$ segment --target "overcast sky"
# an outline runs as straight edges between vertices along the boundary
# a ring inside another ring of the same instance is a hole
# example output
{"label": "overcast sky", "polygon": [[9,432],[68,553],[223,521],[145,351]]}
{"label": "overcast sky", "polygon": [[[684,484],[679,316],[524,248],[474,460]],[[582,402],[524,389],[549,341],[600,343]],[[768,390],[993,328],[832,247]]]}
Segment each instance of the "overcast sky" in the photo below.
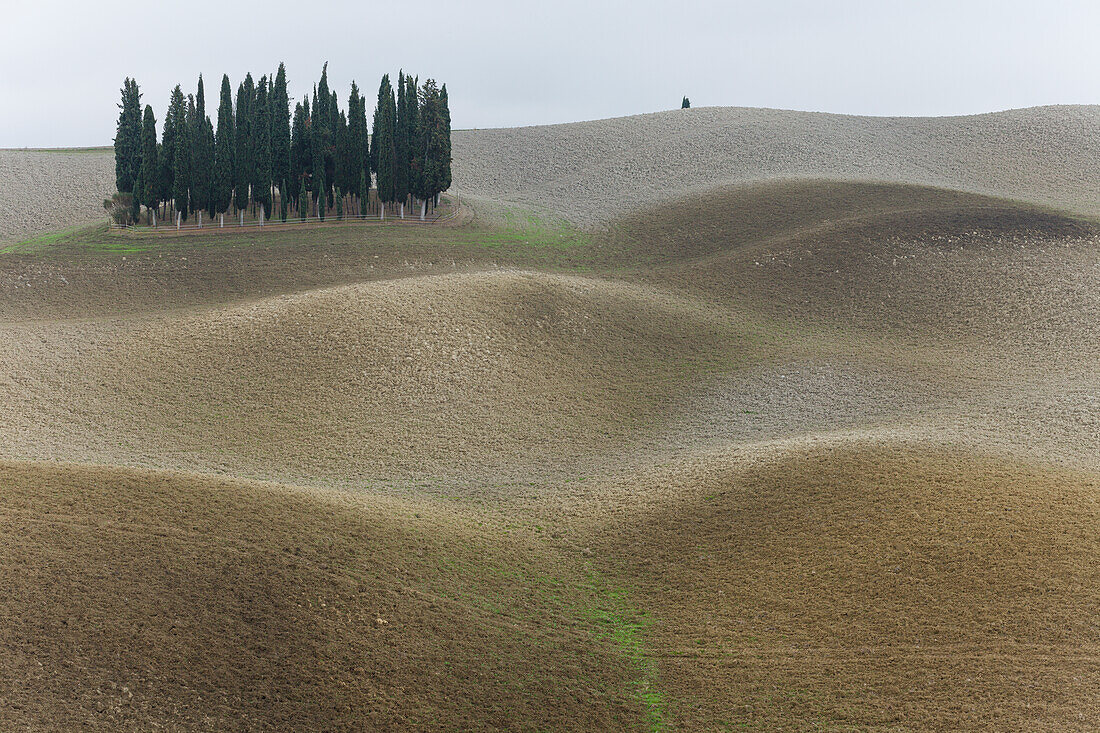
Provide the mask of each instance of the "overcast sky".
{"label": "overcast sky", "polygon": [[0,34],[0,147],[110,145],[116,124],[119,88],[125,75],[135,76],[160,125],[174,84],[191,93],[201,71],[207,86],[208,112],[214,116],[221,75],[228,72],[234,91],[247,70],[259,77],[286,61],[292,96],[309,92],[326,59],[343,108],[353,77],[372,99],[382,73],[400,68],[447,83],[455,128],[531,125],[625,115],[678,107],[685,93],[695,106],[740,105],[878,115],[939,115],[972,113],[1043,104],[1100,102],[1100,3],[1087,0],[784,0],[669,2],[468,0],[396,2],[208,2],[162,3],[4,0]]}

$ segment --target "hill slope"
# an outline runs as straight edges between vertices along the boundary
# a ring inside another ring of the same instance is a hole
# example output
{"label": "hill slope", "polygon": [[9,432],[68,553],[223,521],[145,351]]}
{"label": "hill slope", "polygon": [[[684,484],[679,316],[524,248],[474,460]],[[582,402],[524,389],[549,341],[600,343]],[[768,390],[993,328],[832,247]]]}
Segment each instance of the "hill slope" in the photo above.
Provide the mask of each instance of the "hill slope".
{"label": "hill slope", "polygon": [[169,474],[113,469],[0,463],[0,658],[0,728],[13,729],[180,730],[320,730],[500,728],[520,719],[547,729],[640,728],[641,709],[627,698],[622,659],[589,625],[589,610],[605,602],[593,588],[591,574],[524,538],[432,505]]}
{"label": "hill slope", "polygon": [[454,132],[454,192],[490,203],[489,209],[512,206],[548,212],[581,225],[596,225],[632,211],[720,185],[768,179],[804,177],[897,182],[944,187],[1062,207],[1089,214],[1100,214],[1100,106],[1030,108],[975,116],[931,118],[878,118],[750,108],[697,108],[562,125]]}

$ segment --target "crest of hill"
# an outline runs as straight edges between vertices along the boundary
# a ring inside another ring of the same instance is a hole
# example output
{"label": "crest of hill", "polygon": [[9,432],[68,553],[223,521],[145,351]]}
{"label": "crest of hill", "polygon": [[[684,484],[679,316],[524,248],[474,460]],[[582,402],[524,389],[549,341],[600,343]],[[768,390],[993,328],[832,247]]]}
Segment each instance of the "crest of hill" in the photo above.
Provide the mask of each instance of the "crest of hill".
{"label": "crest of hill", "polygon": [[722,185],[780,178],[821,178],[918,184],[1021,200],[1090,215],[1100,214],[1100,106],[1051,106],[958,117],[867,117],[755,108],[710,107],[549,126],[460,131],[454,132],[454,191],[487,210],[515,206],[547,212],[583,226],[602,225],[621,215]]}
{"label": "crest of hill", "polygon": [[[709,368],[735,369],[767,359],[772,351],[757,324],[665,290],[595,278],[505,271],[413,277],[321,289],[222,307],[172,313],[124,327],[79,325],[54,339],[72,351],[55,348],[14,368],[20,383],[41,385],[41,393],[0,384],[0,393],[28,407],[13,420],[11,443],[27,448],[19,457],[37,457],[50,446],[72,459],[164,466],[165,456],[186,458],[170,468],[231,467],[237,474],[297,481],[319,476],[356,481],[364,475],[424,475],[427,471],[476,473],[490,467],[539,466],[552,457],[587,455],[618,449],[624,437],[662,412],[673,395],[691,387],[687,374]],[[37,331],[15,330],[12,337],[33,351]],[[112,429],[102,430],[103,415],[111,415]],[[98,416],[86,423],[72,414]],[[56,389],[57,379],[68,382],[68,389]]]}

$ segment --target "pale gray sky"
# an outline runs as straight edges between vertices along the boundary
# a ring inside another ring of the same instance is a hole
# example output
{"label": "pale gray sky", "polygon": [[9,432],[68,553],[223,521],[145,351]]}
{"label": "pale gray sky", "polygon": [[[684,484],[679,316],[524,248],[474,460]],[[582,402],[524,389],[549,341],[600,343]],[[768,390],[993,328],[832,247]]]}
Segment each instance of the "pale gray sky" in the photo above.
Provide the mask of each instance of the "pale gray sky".
{"label": "pale gray sky", "polygon": [[1100,102],[1100,4],[1092,0],[872,0],[640,1],[556,0],[548,2],[489,0],[399,2],[268,0],[262,3],[197,0],[170,4],[116,1],[3,0],[0,30],[0,147],[105,145],[113,139],[119,88],[125,75],[137,77],[146,103],[153,104],[159,127],[171,88],[178,82],[191,92],[201,71],[207,84],[208,112],[214,114],[221,75],[228,72],[234,89],[248,70],[258,77],[286,61],[292,96],[309,91],[326,59],[343,106],[352,77],[373,98],[381,73],[402,67],[449,84],[454,127],[491,127],[563,122],[676,108],[685,93],[695,106],[740,105],[879,115],[935,115],[971,113],[1042,104]]}

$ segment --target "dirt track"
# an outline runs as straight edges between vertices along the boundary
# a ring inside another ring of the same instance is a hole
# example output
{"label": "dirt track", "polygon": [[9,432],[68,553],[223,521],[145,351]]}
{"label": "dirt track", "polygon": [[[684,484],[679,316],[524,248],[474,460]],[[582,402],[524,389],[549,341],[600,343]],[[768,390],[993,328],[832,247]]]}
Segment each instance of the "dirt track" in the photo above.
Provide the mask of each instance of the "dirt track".
{"label": "dirt track", "polygon": [[1100,231],[1093,222],[1029,204],[916,186],[805,181],[716,188],[672,208],[631,213],[600,234],[489,229],[484,222],[418,233],[380,228],[179,240],[164,248],[118,251],[94,233],[0,260],[0,579],[13,589],[0,607],[0,727],[86,726],[103,729],[395,728],[714,729],[1092,729],[1100,722],[1095,517],[1100,474],[1100,385],[1095,372],[1100,312]]}

